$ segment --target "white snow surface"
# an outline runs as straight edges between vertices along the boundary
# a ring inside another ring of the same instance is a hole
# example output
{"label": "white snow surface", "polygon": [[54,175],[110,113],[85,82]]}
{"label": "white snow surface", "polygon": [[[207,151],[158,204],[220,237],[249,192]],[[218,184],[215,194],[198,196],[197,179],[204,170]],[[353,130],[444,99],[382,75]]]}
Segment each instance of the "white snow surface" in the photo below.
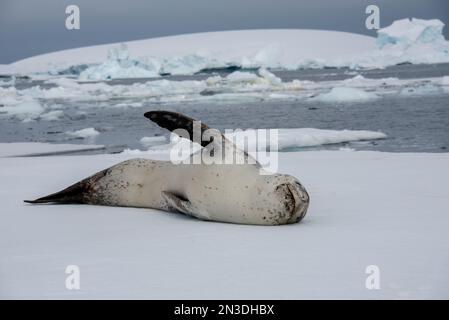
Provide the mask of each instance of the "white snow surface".
{"label": "white snow surface", "polygon": [[[0,158],[1,201],[0,222],[0,298],[85,299],[101,298],[206,299],[295,299],[314,298],[403,299],[430,298],[447,299],[449,295],[449,217],[448,213],[449,203],[449,153],[432,154],[326,151],[315,152],[280,153],[280,171],[297,176],[310,193],[311,202],[307,217],[299,224],[271,227],[238,225],[200,221],[180,214],[145,209],[76,205],[27,205],[22,200],[45,195],[63,188],[98,171],[128,158],[124,155],[62,156],[30,158]],[[374,264],[380,269],[380,290],[366,290],[366,267]],[[66,290],[67,265],[77,265],[80,269],[80,290]]]}

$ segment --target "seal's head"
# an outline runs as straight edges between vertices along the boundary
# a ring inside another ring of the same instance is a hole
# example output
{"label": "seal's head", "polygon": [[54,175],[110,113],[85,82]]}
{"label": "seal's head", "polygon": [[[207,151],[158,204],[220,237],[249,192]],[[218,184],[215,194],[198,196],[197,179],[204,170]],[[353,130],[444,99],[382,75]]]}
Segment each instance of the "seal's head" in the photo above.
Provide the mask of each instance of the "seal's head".
{"label": "seal's head", "polygon": [[290,175],[276,174],[276,175],[264,176],[266,188],[269,189],[266,195],[272,205],[270,219],[276,224],[289,224],[296,223],[302,220],[306,214],[309,204],[309,196],[306,190],[298,180]]}

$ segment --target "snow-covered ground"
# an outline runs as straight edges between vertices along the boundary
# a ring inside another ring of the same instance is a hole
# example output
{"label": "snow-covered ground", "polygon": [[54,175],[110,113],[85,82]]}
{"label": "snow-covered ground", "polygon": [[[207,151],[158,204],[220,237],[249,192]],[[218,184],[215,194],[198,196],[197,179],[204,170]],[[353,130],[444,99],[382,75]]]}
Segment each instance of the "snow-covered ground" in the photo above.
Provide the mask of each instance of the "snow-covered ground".
{"label": "snow-covered ground", "polygon": [[413,18],[398,20],[391,25],[379,30],[377,38],[342,32],[318,30],[250,30],[213,32],[182,35],[79,48],[45,54],[29,58],[7,65],[0,65],[0,74],[69,74],[78,76],[82,80],[101,80],[119,78],[141,78],[156,77],[167,74],[193,74],[206,69],[234,67],[249,68],[268,68],[294,70],[302,68],[342,67],[359,68],[380,68],[402,63],[434,63],[449,62],[449,41],[445,40],[442,32],[444,25],[439,19],[425,20]]}
{"label": "snow-covered ground", "polygon": [[[449,188],[449,154],[431,154],[325,151],[280,154],[280,171],[294,175],[303,182],[311,196],[311,205],[305,220],[299,224],[275,227],[247,226],[199,221],[182,215],[146,209],[69,205],[26,205],[21,200],[48,194],[129,157],[124,155],[60,156],[25,158],[0,158],[0,179],[4,187],[0,188],[0,298],[165,298],[194,299],[235,298],[265,299],[343,298],[449,298],[449,233]],[[65,289],[66,265],[79,265],[81,277],[81,291]],[[380,268],[380,290],[369,290],[365,288],[366,268],[371,264]],[[167,156],[153,154],[154,159]]]}

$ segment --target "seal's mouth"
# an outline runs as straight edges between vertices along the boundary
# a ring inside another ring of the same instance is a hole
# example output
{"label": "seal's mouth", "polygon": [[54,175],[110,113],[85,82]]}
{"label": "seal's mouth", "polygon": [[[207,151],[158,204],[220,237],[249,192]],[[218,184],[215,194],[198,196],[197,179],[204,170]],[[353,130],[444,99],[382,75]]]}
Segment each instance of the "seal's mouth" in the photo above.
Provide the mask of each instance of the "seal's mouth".
{"label": "seal's mouth", "polygon": [[298,222],[302,220],[306,214],[308,208],[309,202],[309,196],[307,192],[304,188],[298,181],[293,184],[287,183],[286,186],[291,198],[293,202],[291,206],[290,216],[287,221],[287,223],[294,223]]}

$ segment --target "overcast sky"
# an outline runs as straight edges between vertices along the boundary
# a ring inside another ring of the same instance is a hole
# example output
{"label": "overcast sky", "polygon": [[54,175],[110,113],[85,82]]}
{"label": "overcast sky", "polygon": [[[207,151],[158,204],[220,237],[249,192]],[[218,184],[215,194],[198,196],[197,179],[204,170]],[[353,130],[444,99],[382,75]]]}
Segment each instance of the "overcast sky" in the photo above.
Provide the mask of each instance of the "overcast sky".
{"label": "overcast sky", "polygon": [[[449,0],[317,0],[308,1],[302,0],[79,0],[0,0],[0,64],[8,63],[31,56],[53,51],[90,45],[148,38],[169,35],[198,32],[244,29],[277,28],[299,28],[336,30],[375,35],[374,31],[365,29],[365,7],[371,3],[380,6],[380,21],[381,27],[389,25],[393,20],[407,17],[428,18],[437,18],[449,25]],[[71,4],[79,5],[81,13],[81,30],[66,30],[65,25],[65,7]],[[449,39],[449,26],[444,29],[445,37]]]}

